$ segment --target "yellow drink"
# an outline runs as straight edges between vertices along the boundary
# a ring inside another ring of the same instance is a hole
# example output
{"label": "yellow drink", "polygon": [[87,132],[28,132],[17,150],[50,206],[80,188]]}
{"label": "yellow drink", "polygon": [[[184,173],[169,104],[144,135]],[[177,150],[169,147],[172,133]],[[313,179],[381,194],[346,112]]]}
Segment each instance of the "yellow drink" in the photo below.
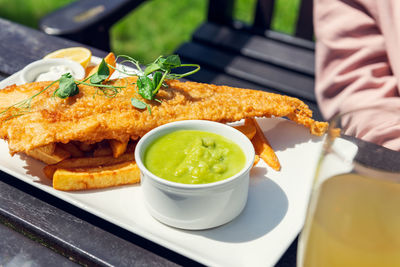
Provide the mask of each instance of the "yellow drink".
{"label": "yellow drink", "polygon": [[354,266],[361,266],[366,267],[371,266],[400,266],[400,184],[383,180],[369,178],[354,174],[345,174],[328,179],[320,186],[320,190],[315,206],[315,211],[308,216],[306,224],[300,245],[303,250],[301,266],[307,267]]}

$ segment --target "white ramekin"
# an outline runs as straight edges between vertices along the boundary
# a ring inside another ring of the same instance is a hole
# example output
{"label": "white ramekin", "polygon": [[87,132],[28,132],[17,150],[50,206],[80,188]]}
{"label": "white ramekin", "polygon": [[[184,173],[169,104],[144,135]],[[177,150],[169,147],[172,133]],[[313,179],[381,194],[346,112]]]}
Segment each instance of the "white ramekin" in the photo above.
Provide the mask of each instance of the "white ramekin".
{"label": "white ramekin", "polygon": [[[147,207],[151,215],[161,222],[174,227],[185,229],[197,230],[210,228],[222,225],[232,220],[239,215],[246,205],[248,193],[249,181],[249,173],[254,161],[255,152],[252,144],[246,136],[232,127],[220,123],[202,120],[187,120],[183,121],[173,122],[156,128],[149,132],[141,138],[136,147],[135,154],[135,158],[141,173],[141,185]],[[232,177],[213,183],[192,185],[173,182],[158,177],[150,172],[143,164],[143,158],[148,145],[158,138],[166,134],[178,130],[200,130],[218,134],[227,138],[233,141],[240,146],[244,153],[246,158],[246,163],[242,170]]]}
{"label": "white ramekin", "polygon": [[21,70],[20,77],[21,83],[27,83],[34,82],[37,77],[42,73],[48,72],[51,67],[58,66],[65,66],[69,67],[72,71],[71,75],[76,79],[83,79],[85,76],[85,69],[78,63],[69,59],[59,58],[53,59],[43,59],[35,61],[29,64]]}

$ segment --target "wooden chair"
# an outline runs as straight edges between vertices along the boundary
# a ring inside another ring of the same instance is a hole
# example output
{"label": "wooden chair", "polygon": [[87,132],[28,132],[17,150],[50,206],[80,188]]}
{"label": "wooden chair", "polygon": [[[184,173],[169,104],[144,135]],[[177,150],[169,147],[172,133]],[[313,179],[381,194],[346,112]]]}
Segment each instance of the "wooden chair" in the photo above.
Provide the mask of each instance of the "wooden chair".
{"label": "wooden chair", "polygon": [[[271,21],[274,15],[274,0],[258,0],[256,5],[253,23],[249,25],[233,19],[234,0],[209,0],[207,20],[193,33],[191,41],[181,45],[176,51],[184,63],[197,63],[201,65],[201,71],[187,78],[195,81],[249,88],[279,93],[297,97],[306,102],[314,112],[314,118],[323,119],[318,109],[314,93],[314,52],[312,10],[312,0],[301,0],[295,34],[292,36],[271,30]],[[118,20],[142,3],[145,0],[80,0],[44,17],[40,23],[40,28],[46,33],[65,37],[105,50],[110,50],[109,43],[109,29]]]}

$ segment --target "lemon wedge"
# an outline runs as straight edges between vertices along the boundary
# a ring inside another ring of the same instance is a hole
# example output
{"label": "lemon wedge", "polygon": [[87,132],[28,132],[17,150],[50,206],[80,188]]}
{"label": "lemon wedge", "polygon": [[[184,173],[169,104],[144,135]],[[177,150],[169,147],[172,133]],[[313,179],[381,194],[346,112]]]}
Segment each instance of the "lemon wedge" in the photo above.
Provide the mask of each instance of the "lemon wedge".
{"label": "lemon wedge", "polygon": [[92,54],[90,50],[86,48],[82,47],[69,47],[71,48],[66,48],[58,50],[55,51],[45,56],[44,59],[53,58],[66,58],[74,61],[79,63],[80,64],[86,69],[90,62]]}

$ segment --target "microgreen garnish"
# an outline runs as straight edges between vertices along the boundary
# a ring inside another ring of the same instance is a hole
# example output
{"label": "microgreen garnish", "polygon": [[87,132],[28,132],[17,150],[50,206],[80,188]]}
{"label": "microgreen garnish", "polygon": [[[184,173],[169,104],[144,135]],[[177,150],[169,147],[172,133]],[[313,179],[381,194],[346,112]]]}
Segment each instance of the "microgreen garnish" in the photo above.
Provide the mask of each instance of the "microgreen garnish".
{"label": "microgreen garnish", "polygon": [[138,89],[138,93],[145,99],[149,100],[153,100],[154,98],[153,89],[154,91],[154,84],[152,80],[149,77],[145,76],[139,76],[136,83]]}
{"label": "microgreen garnish", "polygon": [[79,89],[76,83],[75,84],[75,80],[70,73],[65,73],[67,74],[63,74],[59,80],[59,87],[54,91],[54,95],[62,99],[69,98],[67,97],[73,96],[79,93]]}
{"label": "microgreen garnish", "polygon": [[149,105],[146,103],[142,101],[135,98],[131,98],[131,102],[132,106],[133,106],[139,109],[143,109],[147,108],[150,114],[151,114],[151,110]]}
{"label": "microgreen garnish", "polygon": [[[52,95],[64,99],[79,94],[78,84],[81,84],[95,87],[96,91],[95,95],[102,95],[108,97],[115,97],[125,86],[115,86],[111,84],[107,84],[107,80],[110,74],[109,67],[115,69],[119,72],[128,76],[137,76],[136,86],[139,94],[144,100],[162,102],[156,96],[162,86],[166,86],[165,79],[179,79],[197,72],[201,67],[197,64],[182,64],[178,55],[172,55],[165,57],[161,56],[143,69],[138,61],[126,55],[116,57],[125,59],[119,64],[123,67],[117,68],[107,64],[104,59],[100,62],[97,72],[81,81],[75,80],[70,73],[63,74],[58,80],[54,81],[37,93],[30,97],[11,106],[0,112],[0,116],[14,108],[18,109],[16,111],[12,110],[10,117],[20,116],[30,111],[32,100],[39,95],[58,82],[58,86]],[[139,99],[135,98],[131,98],[131,103],[135,108],[142,109],[147,109],[151,115],[150,105]],[[172,73],[172,70],[181,67],[191,67],[195,69],[182,74],[176,73]],[[133,64],[137,70],[136,72],[128,72],[122,65],[128,62]]]}
{"label": "microgreen garnish", "polygon": [[[159,90],[164,84],[164,79],[178,79],[187,76],[196,72],[200,69],[200,66],[196,64],[182,64],[178,55],[172,55],[165,57],[160,57],[146,67],[144,72],[136,60],[132,61],[129,57],[125,60],[130,62],[135,65],[136,65],[139,72],[137,81],[136,85],[140,96],[147,100],[155,100],[159,102],[161,101],[155,98]],[[172,73],[172,70],[181,67],[195,67],[195,69],[191,71],[182,74]],[[132,105],[136,107],[133,103],[132,101]]]}
{"label": "microgreen garnish", "polygon": [[26,99],[18,102],[8,107],[4,110],[0,112],[0,115],[2,115],[6,113],[13,108],[17,108],[18,110],[19,111],[14,113],[9,117],[14,117],[22,115],[25,113],[29,112],[31,107],[31,103],[34,98],[39,95],[45,91],[57,82],[59,80],[55,81],[54,81],[47,86],[43,89],[37,93]]}
{"label": "microgreen garnish", "polygon": [[107,79],[110,73],[109,69],[107,66],[107,64],[103,58],[100,64],[96,73],[91,76],[90,81],[93,84],[100,84]]}

